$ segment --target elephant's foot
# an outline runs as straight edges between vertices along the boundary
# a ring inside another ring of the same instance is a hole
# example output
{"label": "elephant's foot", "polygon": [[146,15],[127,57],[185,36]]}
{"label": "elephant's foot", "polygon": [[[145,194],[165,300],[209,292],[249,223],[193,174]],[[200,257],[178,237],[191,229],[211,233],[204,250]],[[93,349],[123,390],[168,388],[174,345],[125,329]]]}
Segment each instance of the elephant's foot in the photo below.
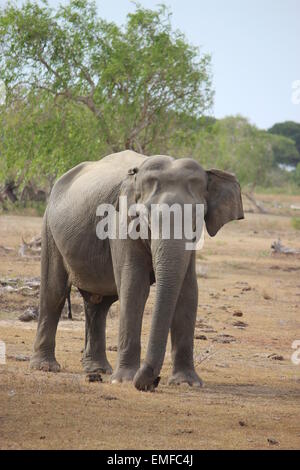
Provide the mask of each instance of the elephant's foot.
{"label": "elephant's foot", "polygon": [[168,385],[178,385],[186,383],[190,386],[198,387],[202,387],[203,383],[201,379],[195,371],[195,370],[191,369],[187,369],[185,370],[181,370],[176,372],[170,377],[168,381]]}
{"label": "elephant's foot", "polygon": [[36,355],[33,355],[30,361],[30,368],[32,369],[39,370],[47,372],[59,372],[61,368],[60,365],[55,359],[51,358],[47,358]]}
{"label": "elephant's foot", "polygon": [[112,368],[106,358],[104,358],[100,360],[93,360],[90,358],[84,357],[82,360],[83,367],[85,372],[89,374],[91,373],[95,373],[100,372],[104,374],[112,374]]}
{"label": "elephant's foot", "polygon": [[111,377],[111,383],[115,384],[116,383],[128,382],[132,382],[136,373],[138,369],[137,367],[118,367]]}
{"label": "elephant's foot", "polygon": [[143,364],[140,369],[139,369],[135,375],[134,380],[134,384],[137,389],[141,391],[154,391],[155,389],[158,385],[160,381],[160,377],[156,376],[154,373],[153,368],[146,364]]}

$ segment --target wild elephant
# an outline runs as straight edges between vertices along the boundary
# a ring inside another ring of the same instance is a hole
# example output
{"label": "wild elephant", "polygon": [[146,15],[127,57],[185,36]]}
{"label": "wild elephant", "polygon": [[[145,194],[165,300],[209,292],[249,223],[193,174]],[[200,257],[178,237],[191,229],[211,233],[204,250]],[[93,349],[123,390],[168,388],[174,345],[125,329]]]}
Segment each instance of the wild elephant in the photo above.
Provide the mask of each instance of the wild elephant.
{"label": "wild elephant", "polygon": [[[168,383],[178,384],[186,382],[191,385],[201,385],[201,380],[195,371],[193,359],[193,342],[197,307],[198,291],[195,269],[195,251],[186,250],[184,239],[151,239],[151,225],[148,239],[116,238],[101,239],[95,235],[98,221],[97,208],[101,203],[111,204],[118,209],[118,202],[121,195],[126,196],[129,203],[158,204],[202,204],[205,210],[205,222],[208,233],[213,237],[223,225],[232,220],[244,218],[239,184],[234,175],[218,170],[205,171],[197,162],[190,158],[176,159],[169,156],[155,156],[147,157],[131,151],[126,151],[104,157],[101,161],[82,163],[64,174],[54,185],[44,217],[42,237],[40,312],[31,368],[58,371],[60,367],[55,358],[55,336],[60,315],[71,285],[78,286],[84,298],[86,322],[85,347],[83,357],[84,369],[89,372],[100,371],[108,373],[113,372],[106,356],[105,332],[107,312],[114,301],[120,299],[120,321],[117,365],[112,376],[112,382],[133,381],[137,389],[146,390],[153,388],[162,367],[169,330],[171,334],[173,371]],[[146,357],[140,366],[142,315],[152,282],[156,282],[156,297]]]}

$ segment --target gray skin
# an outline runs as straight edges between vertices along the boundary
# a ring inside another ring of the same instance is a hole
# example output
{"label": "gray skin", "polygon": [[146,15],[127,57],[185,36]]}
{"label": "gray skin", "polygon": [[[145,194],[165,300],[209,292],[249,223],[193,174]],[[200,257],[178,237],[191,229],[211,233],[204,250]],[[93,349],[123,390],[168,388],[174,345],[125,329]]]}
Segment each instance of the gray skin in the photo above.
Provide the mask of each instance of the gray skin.
{"label": "gray skin", "polygon": [[[83,357],[84,371],[111,373],[112,369],[106,357],[105,334],[107,312],[114,301],[120,299],[120,321],[117,365],[112,376],[112,382],[132,381],[138,390],[151,390],[156,384],[163,363],[169,330],[171,334],[173,371],[168,383],[201,386],[201,380],[195,371],[193,359],[193,343],[198,297],[198,289],[195,268],[195,252],[185,250],[185,240],[150,240],[133,239],[100,240],[96,235],[96,226],[100,219],[96,215],[97,206],[102,203],[111,203],[118,209],[119,195],[127,196],[129,205],[138,202],[147,205],[161,203],[174,204],[204,204],[206,209],[205,221],[208,233],[213,237],[223,225],[232,220],[244,218],[239,184],[233,175],[219,170],[206,171],[195,161],[189,158],[176,160],[168,156],[145,157],[129,150],[108,156],[97,162],[85,162],[75,167],[60,178],[53,188],[43,222],[42,241],[40,312],[37,332],[31,364],[32,368],[49,371],[58,371],[60,367],[55,358],[55,338],[59,318],[71,285],[77,286],[84,297],[86,324],[85,347]],[[142,316],[152,282],[156,282],[156,297],[147,351],[144,362],[140,366]]]}

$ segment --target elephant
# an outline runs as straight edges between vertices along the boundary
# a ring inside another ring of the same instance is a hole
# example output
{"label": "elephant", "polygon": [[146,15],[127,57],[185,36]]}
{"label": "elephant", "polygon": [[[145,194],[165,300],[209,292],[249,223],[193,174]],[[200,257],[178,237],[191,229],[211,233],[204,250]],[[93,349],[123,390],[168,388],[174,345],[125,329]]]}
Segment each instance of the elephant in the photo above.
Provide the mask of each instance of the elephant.
{"label": "elephant", "polygon": [[[231,221],[244,218],[240,186],[233,174],[219,170],[204,170],[198,162],[190,158],[177,159],[165,155],[145,156],[128,149],[108,156],[98,161],[81,163],[60,177],[53,187],[43,219],[42,238],[40,302],[40,311],[36,336],[30,366],[34,369],[49,371],[59,371],[60,367],[55,357],[55,336],[61,312],[72,285],[76,286],[84,297],[85,323],[85,344],[82,361],[86,373],[99,372],[112,374],[111,383],[132,381],[138,390],[152,390],[158,384],[160,371],[163,364],[169,331],[171,335],[172,360],[173,368],[168,383],[201,386],[202,382],[195,369],[193,356],[194,334],[198,301],[198,287],[195,266],[195,251],[185,249],[184,239],[151,239],[151,232],[148,240],[116,237],[101,239],[96,236],[97,208],[101,203],[111,204],[118,212],[120,196],[126,196],[130,204],[137,203],[150,204],[202,204],[205,209],[205,225],[210,236],[214,236],[223,225]],[[117,365],[113,373],[106,356],[106,316],[111,305],[119,298],[120,310]],[[143,314],[150,287],[155,281],[156,296],[145,361],[141,365],[141,331]]]}

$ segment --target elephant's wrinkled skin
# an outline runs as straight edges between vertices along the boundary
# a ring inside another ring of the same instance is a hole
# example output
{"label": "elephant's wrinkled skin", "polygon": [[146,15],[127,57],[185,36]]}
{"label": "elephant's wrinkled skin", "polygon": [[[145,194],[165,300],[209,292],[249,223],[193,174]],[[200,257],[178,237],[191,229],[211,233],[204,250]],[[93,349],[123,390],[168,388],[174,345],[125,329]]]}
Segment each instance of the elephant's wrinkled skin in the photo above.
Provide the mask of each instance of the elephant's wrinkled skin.
{"label": "elephant's wrinkled skin", "polygon": [[[83,363],[85,370],[89,372],[99,371],[111,373],[111,367],[106,358],[105,335],[106,316],[111,304],[120,298],[120,322],[117,366],[112,376],[112,383],[133,380],[136,387],[141,390],[151,389],[157,382],[164,358],[168,334],[171,330],[173,370],[169,383],[179,384],[185,382],[191,385],[201,385],[201,380],[194,369],[193,356],[193,343],[198,293],[195,269],[195,252],[185,250],[185,240],[108,240],[100,240],[96,235],[96,226],[99,221],[95,211],[100,203],[111,203],[117,208],[120,194],[128,196],[128,204],[139,202],[148,205],[152,203],[194,203],[204,204],[206,209],[205,221],[208,232],[212,237],[228,221],[244,218],[239,184],[233,175],[217,170],[206,171],[192,159],[176,159],[166,156],[146,157],[131,151],[125,151],[107,157],[97,162],[88,162],[80,164],[61,177],[53,188],[43,222],[42,243],[40,314],[31,367],[49,371],[58,371],[60,367],[55,358],[55,339],[58,321],[71,285],[77,286],[84,297],[86,324],[86,333]],[[142,317],[150,285],[156,279],[156,299],[146,358],[140,368],[140,344]]]}

